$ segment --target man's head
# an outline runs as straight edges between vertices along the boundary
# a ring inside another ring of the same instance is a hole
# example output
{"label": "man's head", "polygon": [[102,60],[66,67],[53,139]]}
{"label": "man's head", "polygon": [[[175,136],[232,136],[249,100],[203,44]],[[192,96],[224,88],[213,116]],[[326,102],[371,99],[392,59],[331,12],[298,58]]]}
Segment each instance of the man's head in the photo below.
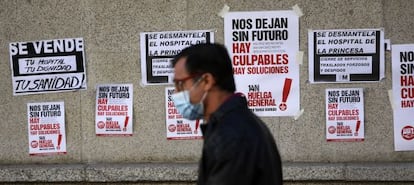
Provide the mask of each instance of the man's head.
{"label": "man's head", "polygon": [[213,82],[212,86],[216,87],[220,90],[226,91],[232,94],[235,90],[235,84],[233,74],[233,69],[231,60],[227,50],[224,46],[220,44],[210,43],[201,44],[193,45],[182,50],[172,61],[175,71],[175,80],[176,86],[184,86],[185,88],[186,83],[185,82],[191,79],[195,82],[195,81],[200,80],[206,80],[210,77],[212,78],[209,82]]}
{"label": "man's head", "polygon": [[172,61],[175,73],[174,80],[176,92],[172,97],[175,106],[183,117],[191,120],[200,119],[208,120],[211,113],[214,112],[227,97],[234,93],[235,87],[232,64],[227,50],[223,45],[217,44],[200,44],[196,45],[193,45],[182,50]]}

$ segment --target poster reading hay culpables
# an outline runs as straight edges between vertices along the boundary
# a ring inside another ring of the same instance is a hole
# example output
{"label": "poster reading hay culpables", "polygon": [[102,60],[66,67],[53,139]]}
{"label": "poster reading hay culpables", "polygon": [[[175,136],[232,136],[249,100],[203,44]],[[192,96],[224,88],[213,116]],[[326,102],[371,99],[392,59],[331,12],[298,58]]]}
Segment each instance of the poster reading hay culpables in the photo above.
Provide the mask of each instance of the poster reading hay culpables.
{"label": "poster reading hay culpables", "polygon": [[96,135],[99,136],[132,136],[133,132],[132,117],[133,119],[133,84],[101,84],[96,86],[96,117],[95,121]]}
{"label": "poster reading hay culpables", "polygon": [[384,57],[384,33],[382,29],[360,29],[350,30],[346,29],[344,30],[310,30],[308,33],[309,53],[309,81],[312,83],[332,83],[336,82],[338,83],[367,82],[378,81],[384,78],[384,70],[385,66]]}
{"label": "poster reading hay culpables", "polygon": [[326,89],[326,133],[327,141],[364,141],[364,107],[363,88],[341,88],[339,89]]}
{"label": "poster reading hay culpables", "polygon": [[192,121],[184,118],[182,116],[178,111],[174,105],[174,103],[171,97],[175,90],[174,87],[167,87],[165,90],[165,98],[166,106],[165,104],[166,115],[166,119],[167,139],[170,140],[176,140],[197,139],[201,139],[202,137],[202,133],[200,128],[200,124],[201,120]]}
{"label": "poster reading hay culpables", "polygon": [[392,79],[393,109],[394,131],[394,141],[395,151],[414,151],[414,44],[407,44],[405,45],[392,45]]}
{"label": "poster reading hay culpables", "polygon": [[10,60],[12,73],[13,95],[23,95],[41,93],[57,92],[72,91],[82,89],[86,89],[86,76],[84,50],[84,43],[83,38],[68,38],[66,39],[44,40],[39,41],[10,43],[9,47],[10,51]]}
{"label": "poster reading hay culpables", "polygon": [[251,110],[259,116],[295,116],[299,110],[299,102],[300,98],[299,93],[299,62],[296,56],[299,51],[299,16],[293,11],[262,11],[258,12],[231,12],[226,14],[224,18],[224,24],[225,44],[231,56],[232,60],[237,91],[245,94],[248,100],[248,105]]}
{"label": "poster reading hay culpables", "polygon": [[27,106],[28,123],[29,155],[39,155],[62,154],[66,154],[66,145],[65,122],[65,111],[64,102],[44,102],[40,103],[28,103]]}
{"label": "poster reading hay culpables", "polygon": [[141,77],[143,85],[160,85],[172,83],[173,75],[173,68],[171,63],[171,59],[176,55],[183,49],[191,45],[202,43],[212,43],[214,40],[214,32],[210,31],[202,30],[195,30],[193,31],[179,31],[157,32],[148,32],[140,34],[141,58]]}

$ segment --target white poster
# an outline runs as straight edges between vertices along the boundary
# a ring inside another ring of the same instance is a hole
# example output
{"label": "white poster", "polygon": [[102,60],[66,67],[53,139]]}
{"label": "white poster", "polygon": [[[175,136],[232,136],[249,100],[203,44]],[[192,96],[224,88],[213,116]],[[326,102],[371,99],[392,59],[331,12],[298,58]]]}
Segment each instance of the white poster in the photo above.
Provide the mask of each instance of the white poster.
{"label": "white poster", "polygon": [[245,94],[248,100],[248,105],[251,110],[259,116],[294,116],[298,113],[300,108],[299,77],[299,62],[296,57],[299,51],[299,16],[293,11],[260,11],[256,12],[230,12],[225,15],[224,20],[224,28],[225,44],[230,53],[233,64],[234,73],[237,91]]}
{"label": "white poster", "polygon": [[133,132],[132,118],[133,118],[133,84],[99,84],[96,88],[96,110],[95,127],[97,136],[132,136]]}
{"label": "white poster", "polygon": [[12,73],[13,95],[22,95],[42,93],[72,91],[82,89],[86,89],[86,75],[84,51],[84,43],[83,38],[67,38],[65,39],[46,40],[27,42],[15,42],[9,44],[11,69]]}
{"label": "white poster", "polygon": [[308,34],[309,64],[309,79],[311,83],[332,83],[336,82],[343,83],[361,82],[378,81],[384,78],[384,71],[385,67],[384,56],[384,33],[382,29],[345,29],[343,30],[309,30]]}
{"label": "white poster", "polygon": [[143,85],[157,85],[172,84],[173,74],[174,76],[173,68],[171,62],[174,56],[178,54],[183,49],[189,46],[200,43],[212,43],[214,40],[214,32],[205,30],[194,30],[192,31],[179,31],[157,32],[145,32],[140,34],[141,58],[141,77]]}
{"label": "white poster", "polygon": [[165,99],[166,105],[165,103],[166,117],[166,125],[167,139],[170,140],[180,140],[197,139],[201,139],[202,137],[202,133],[200,128],[200,124],[202,120],[191,121],[184,118],[182,116],[178,111],[174,105],[174,103],[171,97],[171,95],[175,92],[174,87],[166,87],[165,92]]}
{"label": "white poster", "polygon": [[364,103],[363,88],[341,88],[339,89],[326,89],[326,135],[327,141],[364,141]]}
{"label": "white poster", "polygon": [[394,141],[395,151],[414,151],[414,90],[414,44],[408,44],[404,45],[392,45],[392,84],[393,103],[394,137]]}
{"label": "white poster", "polygon": [[66,145],[65,122],[65,111],[64,102],[44,102],[40,103],[28,103],[27,106],[28,123],[28,127],[29,155],[41,155],[62,154],[66,154]]}

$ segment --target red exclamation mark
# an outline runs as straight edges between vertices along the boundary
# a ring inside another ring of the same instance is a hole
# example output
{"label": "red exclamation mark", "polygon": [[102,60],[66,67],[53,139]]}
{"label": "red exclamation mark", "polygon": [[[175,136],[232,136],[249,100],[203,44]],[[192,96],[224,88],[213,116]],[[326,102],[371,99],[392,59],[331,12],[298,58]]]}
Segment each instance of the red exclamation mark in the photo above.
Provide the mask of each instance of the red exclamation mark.
{"label": "red exclamation mark", "polygon": [[279,108],[281,111],[285,111],[287,108],[286,102],[290,92],[292,81],[292,79],[290,78],[285,78],[284,86],[283,89],[282,98],[282,102],[279,106]]}
{"label": "red exclamation mark", "polygon": [[354,136],[358,136],[358,134],[360,126],[360,120],[357,120],[356,127],[355,131]]}
{"label": "red exclamation mark", "polygon": [[199,133],[198,132],[199,124],[200,120],[198,118],[196,121],[194,133],[195,134]]}
{"label": "red exclamation mark", "polygon": [[58,139],[57,144],[58,142],[57,146],[57,150],[60,150],[60,147],[62,138],[62,134],[60,134],[58,135]]}
{"label": "red exclamation mark", "polygon": [[129,121],[129,116],[126,116],[124,123],[124,126],[123,131],[126,132],[128,123],[129,122],[128,119]]}

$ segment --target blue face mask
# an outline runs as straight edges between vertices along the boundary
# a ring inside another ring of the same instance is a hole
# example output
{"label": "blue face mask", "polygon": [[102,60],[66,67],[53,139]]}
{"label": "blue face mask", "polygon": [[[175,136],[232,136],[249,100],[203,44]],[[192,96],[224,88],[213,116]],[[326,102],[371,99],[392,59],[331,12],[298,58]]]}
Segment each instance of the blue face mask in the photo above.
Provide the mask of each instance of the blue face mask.
{"label": "blue face mask", "polygon": [[176,93],[175,93],[171,96],[175,106],[183,117],[184,118],[189,120],[193,120],[202,119],[204,115],[204,107],[203,102],[206,96],[207,92],[205,93],[199,103],[195,104],[192,104],[190,100],[190,91],[193,89],[194,85],[190,90],[186,90]]}

